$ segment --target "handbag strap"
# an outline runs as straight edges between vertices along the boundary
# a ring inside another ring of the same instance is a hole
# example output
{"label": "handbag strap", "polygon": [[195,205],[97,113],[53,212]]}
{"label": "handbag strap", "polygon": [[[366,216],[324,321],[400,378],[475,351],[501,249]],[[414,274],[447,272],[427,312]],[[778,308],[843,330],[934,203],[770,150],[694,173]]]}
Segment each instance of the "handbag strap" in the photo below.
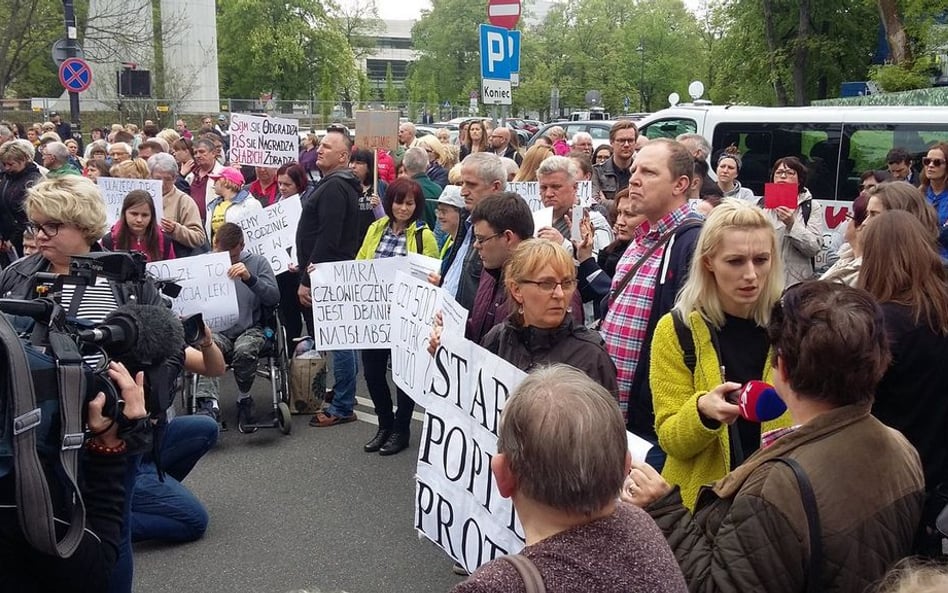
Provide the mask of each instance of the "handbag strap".
{"label": "handbag strap", "polygon": [[535,564],[528,558],[520,554],[514,554],[501,557],[512,565],[516,569],[524,583],[525,587],[526,593],[546,593],[546,589],[541,575]]}
{"label": "handbag strap", "polygon": [[784,457],[778,457],[774,461],[780,462],[787,466],[793,471],[800,490],[803,506],[806,516],[809,535],[809,543],[810,553],[806,578],[806,593],[819,593],[822,589],[822,577],[823,557],[821,524],[815,494],[808,476],[796,460]]}
{"label": "handbag strap", "polygon": [[609,296],[609,304],[612,305],[633,278],[641,266],[645,264],[657,250],[665,245],[673,236],[682,231],[702,225],[702,221],[692,221],[692,219],[686,219],[677,226],[667,231],[640,257],[611,292]]}

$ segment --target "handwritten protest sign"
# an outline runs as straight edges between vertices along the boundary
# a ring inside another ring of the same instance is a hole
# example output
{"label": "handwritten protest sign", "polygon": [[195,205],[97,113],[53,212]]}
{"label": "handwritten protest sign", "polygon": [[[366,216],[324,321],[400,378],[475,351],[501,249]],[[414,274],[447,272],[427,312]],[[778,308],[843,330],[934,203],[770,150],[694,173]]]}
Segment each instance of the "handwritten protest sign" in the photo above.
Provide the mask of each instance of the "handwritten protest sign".
{"label": "handwritten protest sign", "polygon": [[442,314],[443,328],[443,333],[454,333],[462,336],[465,335],[466,324],[468,319],[468,311],[464,308],[446,291],[442,291],[441,296],[440,309]]}
{"label": "handwritten protest sign", "polygon": [[228,131],[231,139],[229,155],[230,161],[246,165],[273,168],[278,168],[282,165],[295,162],[298,158],[299,148],[298,122],[290,119],[255,116],[233,113]]}
{"label": "handwritten protest sign", "polygon": [[163,203],[162,184],[161,180],[105,177],[99,177],[97,184],[106,207],[107,221],[110,227],[120,218],[123,202],[128,193],[134,190],[144,190],[150,194],[156,211],[156,223],[160,221],[163,216]]}
{"label": "handwritten protest sign", "polygon": [[426,281],[419,280],[402,271],[398,271],[395,275],[391,312],[392,336],[391,348],[392,352],[392,376],[394,383],[413,399],[420,399],[427,385],[432,358],[427,351],[428,341],[432,331],[435,312],[440,309],[442,290]]}
{"label": "handwritten protest sign", "polygon": [[[508,182],[506,187],[508,191],[517,193],[527,202],[533,212],[543,209],[543,203],[539,188],[539,182]],[[580,181],[577,185],[577,197],[580,205],[589,206],[592,200],[592,181]]]}
{"label": "handwritten protest sign", "polygon": [[395,150],[398,145],[397,135],[399,124],[399,113],[395,111],[355,111],[355,145],[360,148],[373,149]]}
{"label": "handwritten protest sign", "polygon": [[496,453],[496,435],[501,411],[509,396],[526,376],[523,372],[477,345],[452,333],[445,333],[435,354],[431,382],[420,403],[426,410],[416,473],[415,528],[470,571],[497,557],[519,551],[524,545],[524,533],[510,500],[500,496],[490,470],[490,460]]}
{"label": "handwritten protest sign", "polygon": [[211,253],[179,259],[159,261],[147,264],[147,271],[157,278],[174,280],[182,289],[179,295],[172,301],[172,310],[180,316],[202,313],[204,321],[214,332],[224,330],[234,325],[238,318],[238,306],[234,279],[227,278],[227,271],[231,266],[229,254],[225,253]]}
{"label": "handwritten protest sign", "polygon": [[246,249],[267,259],[275,275],[287,271],[291,263],[295,264],[295,238],[301,211],[301,206],[299,196],[277,202],[261,210],[252,210],[236,222],[243,228]]}
{"label": "handwritten protest sign", "polygon": [[439,273],[442,260],[415,253],[408,253],[406,256],[406,263],[405,272],[421,281],[427,281],[428,273]]}
{"label": "handwritten protest sign", "polygon": [[321,351],[359,349],[386,349],[391,347],[390,307],[396,272],[404,269],[408,259],[403,257],[323,263],[316,265],[310,275],[315,331],[315,349]]}

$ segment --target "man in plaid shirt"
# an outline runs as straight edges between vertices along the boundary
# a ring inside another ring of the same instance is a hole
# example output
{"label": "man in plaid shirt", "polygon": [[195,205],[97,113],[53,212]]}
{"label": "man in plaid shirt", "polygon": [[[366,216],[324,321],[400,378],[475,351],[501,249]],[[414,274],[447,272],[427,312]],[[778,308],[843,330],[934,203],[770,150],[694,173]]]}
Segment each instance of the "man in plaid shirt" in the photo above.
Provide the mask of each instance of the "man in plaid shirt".
{"label": "man in plaid shirt", "polygon": [[[691,210],[686,197],[694,176],[694,159],[685,146],[672,140],[660,139],[651,142],[641,149],[632,164],[629,188],[633,209],[647,218],[637,231],[632,243],[622,256],[613,279],[611,304],[604,318],[601,330],[607,349],[618,367],[619,403],[630,431],[652,442],[657,443],[649,382],[649,352],[653,332],[658,320],[672,309],[677,294],[686,279],[700,228],[693,221],[701,218]],[[648,462],[659,470],[664,464],[664,454],[655,446],[649,456]],[[639,266],[630,281],[618,292],[623,279],[642,258],[646,258]],[[667,241],[648,256],[649,251],[667,234]]]}

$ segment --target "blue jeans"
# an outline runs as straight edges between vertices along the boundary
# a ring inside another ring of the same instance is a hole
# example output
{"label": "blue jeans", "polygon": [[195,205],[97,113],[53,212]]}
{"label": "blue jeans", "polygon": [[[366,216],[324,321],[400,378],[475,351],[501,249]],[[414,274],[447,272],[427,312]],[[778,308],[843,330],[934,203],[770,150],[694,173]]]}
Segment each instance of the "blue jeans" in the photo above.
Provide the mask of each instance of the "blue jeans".
{"label": "blue jeans", "polygon": [[347,350],[332,351],[334,382],[334,395],[331,403],[326,410],[331,416],[348,416],[352,414],[355,402],[355,398],[357,371],[357,360],[356,351]]}
{"label": "blue jeans", "polygon": [[160,481],[154,460],[149,458],[142,461],[137,475],[132,499],[131,530],[131,541],[156,540],[175,542],[185,542],[197,540],[204,534],[209,520],[208,514],[200,502],[181,482],[189,473],[200,458],[217,443],[218,427],[216,422],[208,416],[184,416],[175,418],[165,429],[160,452],[160,462],[165,472],[164,481]]}
{"label": "blue jeans", "polygon": [[126,464],[126,470],[124,478],[126,496],[123,507],[123,523],[116,561],[109,584],[108,593],[131,593],[133,577],[133,562],[131,540],[131,497],[127,494],[133,491],[138,470],[142,458],[141,454],[127,455]]}

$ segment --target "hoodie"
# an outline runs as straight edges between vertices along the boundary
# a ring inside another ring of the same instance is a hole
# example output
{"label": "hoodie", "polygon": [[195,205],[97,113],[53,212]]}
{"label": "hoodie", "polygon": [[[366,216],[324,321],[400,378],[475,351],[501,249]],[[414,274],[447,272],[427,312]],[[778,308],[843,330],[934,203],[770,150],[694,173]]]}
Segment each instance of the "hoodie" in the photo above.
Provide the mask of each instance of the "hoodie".
{"label": "hoodie", "polygon": [[280,295],[276,279],[269,262],[263,256],[257,255],[245,250],[241,255],[240,261],[244,264],[250,273],[250,278],[246,280],[234,279],[237,297],[239,316],[235,324],[221,333],[234,340],[249,328],[263,323],[270,311],[279,303]]}
{"label": "hoodie", "polygon": [[299,264],[301,285],[310,286],[310,279],[307,270],[308,264],[338,261],[354,260],[360,247],[359,222],[359,197],[362,192],[361,183],[349,168],[340,168],[324,176],[316,186],[310,198],[304,203],[297,231],[296,242]]}

